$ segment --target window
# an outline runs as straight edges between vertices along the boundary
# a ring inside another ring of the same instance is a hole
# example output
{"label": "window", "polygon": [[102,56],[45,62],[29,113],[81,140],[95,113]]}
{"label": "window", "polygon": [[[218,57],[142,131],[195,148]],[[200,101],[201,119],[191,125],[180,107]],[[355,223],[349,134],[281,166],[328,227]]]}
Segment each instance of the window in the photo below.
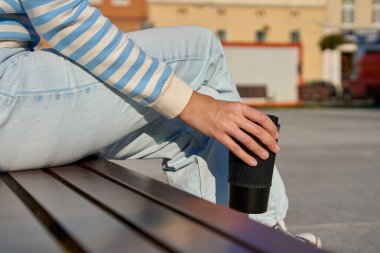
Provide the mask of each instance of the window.
{"label": "window", "polygon": [[188,13],[188,9],[185,7],[180,7],[177,9],[177,13],[181,15],[184,15]]}
{"label": "window", "polygon": [[259,9],[255,11],[255,15],[261,17],[266,15],[266,11],[261,9]]}
{"label": "window", "polygon": [[373,11],[372,20],[374,25],[380,25],[380,0],[373,0]]}
{"label": "window", "polygon": [[300,12],[297,10],[291,10],[290,12],[290,16],[293,17],[299,17],[300,16]]}
{"label": "window", "polygon": [[355,14],[355,5],[354,0],[343,0],[342,3],[342,24],[348,26],[350,26],[354,24]]}
{"label": "window", "polygon": [[226,30],[222,29],[221,29],[219,30],[218,30],[216,34],[218,38],[222,41],[224,41],[226,38]]}
{"label": "window", "polygon": [[290,41],[293,43],[299,43],[300,41],[300,35],[299,31],[295,30],[293,31],[291,31],[290,34]]}
{"label": "window", "polygon": [[227,10],[224,8],[217,8],[216,12],[217,12],[218,15],[226,15],[227,14]]}
{"label": "window", "polygon": [[258,30],[256,33],[256,42],[260,43],[264,43],[266,39],[266,32],[263,30]]}
{"label": "window", "polygon": [[130,0],[111,0],[111,4],[113,5],[120,6],[126,6],[130,4]]}

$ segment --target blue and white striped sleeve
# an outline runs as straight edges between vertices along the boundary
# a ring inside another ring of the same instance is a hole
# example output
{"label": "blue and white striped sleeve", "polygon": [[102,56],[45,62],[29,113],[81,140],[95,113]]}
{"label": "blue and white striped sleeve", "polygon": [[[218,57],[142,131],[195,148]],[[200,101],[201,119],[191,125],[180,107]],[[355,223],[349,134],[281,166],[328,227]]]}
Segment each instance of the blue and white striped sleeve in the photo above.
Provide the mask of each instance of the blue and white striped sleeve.
{"label": "blue and white striped sleeve", "polygon": [[162,62],[149,56],[106,18],[95,8],[90,6],[86,0],[20,0],[35,29],[59,52],[78,63],[106,83],[118,89],[142,105],[151,107],[169,118],[174,118],[182,111],[191,97],[192,91],[189,85],[177,77],[169,66]]}

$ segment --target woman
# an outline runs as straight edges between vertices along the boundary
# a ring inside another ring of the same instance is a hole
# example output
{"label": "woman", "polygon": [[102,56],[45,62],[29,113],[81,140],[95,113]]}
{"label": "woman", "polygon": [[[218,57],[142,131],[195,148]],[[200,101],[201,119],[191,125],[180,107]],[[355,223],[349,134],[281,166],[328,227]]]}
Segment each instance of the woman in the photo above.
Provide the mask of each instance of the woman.
{"label": "woman", "polygon": [[[237,92],[228,70],[220,42],[207,30],[195,27],[155,29],[125,34],[120,31],[95,8],[91,7],[86,0],[5,0],[0,3],[0,170],[21,170],[66,164],[90,155],[95,155],[108,159],[147,158],[163,158],[169,184],[211,201],[225,203],[227,188],[227,147],[248,164],[255,165],[257,161],[237,145],[236,140],[242,143],[264,160],[269,154],[245,133],[247,132],[257,137],[274,152],[279,152],[277,129],[266,115],[241,103]],[[287,208],[287,199],[281,178],[275,169],[268,213],[251,217],[272,227],[284,220]],[[38,33],[53,46],[54,50],[33,50],[39,41]]]}

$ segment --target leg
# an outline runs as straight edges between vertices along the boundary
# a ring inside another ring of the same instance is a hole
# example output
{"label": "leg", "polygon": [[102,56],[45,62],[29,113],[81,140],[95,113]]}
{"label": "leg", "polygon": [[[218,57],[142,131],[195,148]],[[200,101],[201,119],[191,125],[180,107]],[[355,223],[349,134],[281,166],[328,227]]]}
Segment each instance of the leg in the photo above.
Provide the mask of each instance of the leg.
{"label": "leg", "polygon": [[[21,49],[1,49],[0,54],[2,77],[0,84],[0,138],[2,145],[0,145],[0,170],[16,170],[65,164],[98,152],[109,158],[114,154],[116,158],[137,157],[167,157],[166,170],[171,184],[210,200],[225,203],[227,188],[227,151],[218,143],[202,136],[195,138],[194,129],[184,136],[183,124],[165,119],[152,110],[140,106],[116,91],[110,89],[76,65],[64,58],[51,52],[40,51],[32,52]],[[192,85],[194,89],[220,99],[231,100],[239,99],[234,85],[228,72],[222,49],[218,40],[208,30],[196,28],[168,28],[134,33],[130,35],[148,53],[169,63],[175,70],[177,74]],[[144,126],[147,134],[142,135],[137,146],[133,141],[139,132],[134,131]],[[144,152],[151,150],[149,155],[139,152],[139,146],[148,144]],[[159,124],[160,130],[158,134],[152,134],[155,124]],[[273,199],[286,199],[285,191],[278,191],[282,194]],[[173,125],[181,125],[180,130],[172,129]],[[189,144],[198,139],[198,144]],[[278,217],[270,217],[271,222]],[[170,127],[169,132],[165,127]],[[217,191],[219,196],[214,196]]]}
{"label": "leg", "polygon": [[[123,139],[104,150],[101,155],[107,158],[123,159],[128,158],[164,158],[164,169],[170,184],[208,200],[222,204],[227,204],[228,189],[227,178],[228,151],[219,143],[203,136],[194,130],[186,126],[177,120],[170,121],[161,118],[130,134]],[[169,63],[177,75],[192,85],[193,89],[216,98],[235,101],[240,99],[228,70],[222,47],[219,41],[212,33],[207,30],[194,27],[186,27],[184,28],[173,28],[155,29],[136,32],[129,34],[146,52]],[[261,215],[251,215],[251,217],[271,226],[285,217],[288,203],[281,177],[275,168],[268,212]]]}
{"label": "leg", "polygon": [[199,27],[170,27],[166,28],[157,28],[128,33],[128,36],[134,40],[144,51],[154,57],[162,60],[169,64],[174,69],[176,74],[191,85],[194,90],[207,94],[216,98],[231,101],[235,101],[240,99],[238,92],[229,72],[227,64],[220,41],[208,30]]}
{"label": "leg", "polygon": [[127,134],[143,126],[149,122],[161,116],[155,111],[142,107],[125,97],[118,96],[110,89],[76,65],[61,56],[49,51],[31,51],[21,48],[17,49],[0,49],[0,153],[0,170],[14,170],[29,169],[66,164],[90,155],[120,139]]}

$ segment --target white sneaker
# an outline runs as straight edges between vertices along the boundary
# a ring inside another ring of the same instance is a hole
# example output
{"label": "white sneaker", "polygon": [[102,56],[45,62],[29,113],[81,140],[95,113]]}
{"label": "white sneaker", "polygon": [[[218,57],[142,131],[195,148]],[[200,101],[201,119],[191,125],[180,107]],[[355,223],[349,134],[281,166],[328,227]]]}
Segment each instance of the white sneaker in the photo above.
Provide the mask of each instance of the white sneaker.
{"label": "white sneaker", "polygon": [[311,233],[303,233],[295,235],[294,235],[289,232],[288,231],[283,220],[281,221],[280,221],[275,225],[271,228],[275,228],[274,229],[282,232],[295,238],[296,239],[308,244],[312,245],[319,249],[322,249],[322,244],[321,239],[317,236]]}

